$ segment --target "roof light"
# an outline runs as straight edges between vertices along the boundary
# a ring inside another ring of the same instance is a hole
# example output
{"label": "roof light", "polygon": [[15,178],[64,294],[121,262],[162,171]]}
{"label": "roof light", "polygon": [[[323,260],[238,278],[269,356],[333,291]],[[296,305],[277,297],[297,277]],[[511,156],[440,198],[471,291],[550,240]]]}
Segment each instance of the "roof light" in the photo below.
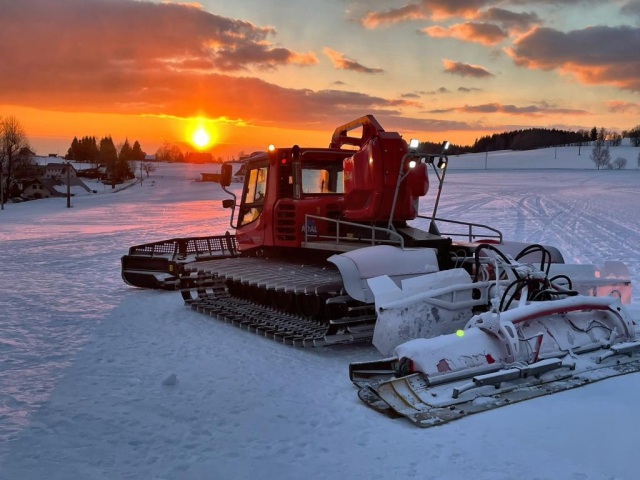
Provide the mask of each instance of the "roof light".
{"label": "roof light", "polygon": [[450,144],[450,142],[445,140],[443,143],[442,148],[443,146],[442,151],[444,152],[449,148]]}
{"label": "roof light", "polygon": [[271,143],[268,147],[268,151],[271,152],[275,151],[275,146],[272,144]]}
{"label": "roof light", "polygon": [[409,147],[412,149],[417,149],[420,143],[418,139],[412,138],[409,143]]}
{"label": "roof light", "polygon": [[445,159],[442,157],[441,156],[438,162],[437,166],[439,169],[443,169],[445,168],[447,163]]}

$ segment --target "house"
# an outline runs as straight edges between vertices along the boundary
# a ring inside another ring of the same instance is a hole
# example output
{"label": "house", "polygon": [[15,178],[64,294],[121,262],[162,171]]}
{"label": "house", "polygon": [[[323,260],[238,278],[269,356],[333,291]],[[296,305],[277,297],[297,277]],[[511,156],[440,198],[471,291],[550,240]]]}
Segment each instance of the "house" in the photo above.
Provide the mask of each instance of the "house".
{"label": "house", "polygon": [[60,196],[56,190],[49,184],[49,180],[41,179],[39,178],[23,182],[23,190],[22,195],[27,197],[31,197],[37,199],[45,198],[49,198],[53,196]]}
{"label": "house", "polygon": [[70,164],[64,163],[49,163],[44,167],[44,172],[42,176],[46,179],[65,178],[66,180],[67,174],[67,168],[70,168],[70,178],[77,178],[77,172],[74,166]]}
{"label": "house", "polygon": [[106,166],[101,164],[96,167],[81,169],[77,170],[77,175],[84,178],[97,179],[106,178]]}
{"label": "house", "polygon": [[[41,178],[23,182],[23,196],[32,197],[36,199],[55,197],[62,197],[66,196],[67,186],[65,182],[58,178],[53,179]],[[78,178],[70,178],[70,186],[71,196],[82,193],[91,193],[91,189]]]}

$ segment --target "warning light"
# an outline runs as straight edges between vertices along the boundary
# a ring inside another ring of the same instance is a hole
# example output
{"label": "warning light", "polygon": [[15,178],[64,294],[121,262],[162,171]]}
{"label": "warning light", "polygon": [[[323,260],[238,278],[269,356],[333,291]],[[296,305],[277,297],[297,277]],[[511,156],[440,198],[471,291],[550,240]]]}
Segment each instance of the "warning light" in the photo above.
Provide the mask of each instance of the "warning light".
{"label": "warning light", "polygon": [[459,329],[456,331],[456,335],[459,337],[460,337],[464,336],[465,332],[463,331],[465,330]]}
{"label": "warning light", "polygon": [[271,143],[268,147],[268,151],[271,152],[275,151],[275,146],[272,144]]}

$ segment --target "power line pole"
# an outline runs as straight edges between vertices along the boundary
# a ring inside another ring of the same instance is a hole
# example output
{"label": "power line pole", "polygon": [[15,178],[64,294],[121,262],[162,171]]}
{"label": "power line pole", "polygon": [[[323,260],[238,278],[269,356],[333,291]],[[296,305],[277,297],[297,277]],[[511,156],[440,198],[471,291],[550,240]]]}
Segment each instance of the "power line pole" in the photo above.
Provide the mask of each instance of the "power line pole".
{"label": "power line pole", "polygon": [[70,161],[67,161],[67,208],[71,208],[71,197],[70,190],[71,166]]}

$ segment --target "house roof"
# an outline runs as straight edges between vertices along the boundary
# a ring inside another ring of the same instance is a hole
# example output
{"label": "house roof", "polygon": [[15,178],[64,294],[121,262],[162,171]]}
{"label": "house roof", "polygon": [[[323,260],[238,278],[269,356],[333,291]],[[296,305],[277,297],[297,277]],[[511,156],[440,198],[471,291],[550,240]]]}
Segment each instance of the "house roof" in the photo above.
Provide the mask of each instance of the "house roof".
{"label": "house roof", "polygon": [[[51,162],[53,163],[47,163],[46,168],[66,168],[67,164],[65,163],[55,163]],[[74,166],[71,163],[70,166],[74,169],[72,170],[76,170]]]}

